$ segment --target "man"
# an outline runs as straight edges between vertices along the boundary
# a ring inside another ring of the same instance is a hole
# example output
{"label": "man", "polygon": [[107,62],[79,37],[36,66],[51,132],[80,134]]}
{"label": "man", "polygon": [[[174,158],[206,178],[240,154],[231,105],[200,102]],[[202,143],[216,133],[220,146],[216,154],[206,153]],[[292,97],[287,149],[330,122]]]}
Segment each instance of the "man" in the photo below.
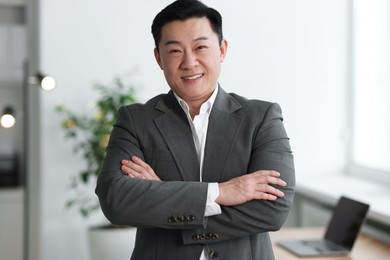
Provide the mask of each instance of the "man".
{"label": "man", "polygon": [[216,259],[231,260],[274,259],[268,232],[280,229],[287,216],[292,204],[295,183],[293,159],[288,138],[283,125],[280,107],[276,104],[257,100],[248,100],[235,94],[227,94],[217,82],[228,45],[222,34],[222,18],[218,12],[196,0],[178,0],[165,8],[153,20],[152,31],[156,46],[154,52],[157,63],[163,71],[171,92],[153,98],[144,104],[130,105],[119,109],[96,188],[104,214],[114,224],[134,226],[138,228],[132,259],[139,260],[183,260]]}

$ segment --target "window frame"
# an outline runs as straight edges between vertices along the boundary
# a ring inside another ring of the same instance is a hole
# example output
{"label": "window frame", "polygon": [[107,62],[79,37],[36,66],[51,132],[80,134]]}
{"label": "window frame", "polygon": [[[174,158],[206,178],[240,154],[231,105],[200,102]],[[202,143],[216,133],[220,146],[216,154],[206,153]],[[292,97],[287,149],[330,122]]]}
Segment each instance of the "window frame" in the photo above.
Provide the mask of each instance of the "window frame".
{"label": "window frame", "polygon": [[[363,178],[373,182],[390,184],[390,171],[385,171],[372,168],[359,164],[355,162],[353,157],[354,149],[354,130],[355,100],[355,90],[356,86],[355,77],[355,27],[354,18],[355,20],[354,6],[354,2],[357,0],[349,0],[348,28],[348,51],[348,67],[347,71],[348,75],[348,91],[349,95],[347,95],[348,99],[348,108],[347,114],[349,129],[349,134],[347,152],[347,163],[346,170],[347,174],[361,178]],[[390,161],[390,154],[389,159]]]}

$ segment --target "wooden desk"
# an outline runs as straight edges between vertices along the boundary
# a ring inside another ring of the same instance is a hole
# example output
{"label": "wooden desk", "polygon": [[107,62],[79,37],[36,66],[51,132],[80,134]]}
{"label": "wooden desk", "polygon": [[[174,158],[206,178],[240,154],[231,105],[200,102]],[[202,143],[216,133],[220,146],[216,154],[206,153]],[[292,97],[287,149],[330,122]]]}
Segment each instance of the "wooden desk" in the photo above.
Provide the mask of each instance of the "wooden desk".
{"label": "wooden desk", "polygon": [[304,257],[304,258],[296,256],[284,249],[280,247],[275,242],[279,240],[300,239],[315,238],[319,238],[323,237],[324,232],[324,228],[286,228],[276,232],[270,232],[275,258],[277,260],[311,259],[320,260],[365,260],[369,259],[376,260],[390,260],[390,245],[382,242],[375,239],[362,234],[359,235],[358,239],[355,243],[351,253],[347,256],[339,257],[340,256],[334,257]]}

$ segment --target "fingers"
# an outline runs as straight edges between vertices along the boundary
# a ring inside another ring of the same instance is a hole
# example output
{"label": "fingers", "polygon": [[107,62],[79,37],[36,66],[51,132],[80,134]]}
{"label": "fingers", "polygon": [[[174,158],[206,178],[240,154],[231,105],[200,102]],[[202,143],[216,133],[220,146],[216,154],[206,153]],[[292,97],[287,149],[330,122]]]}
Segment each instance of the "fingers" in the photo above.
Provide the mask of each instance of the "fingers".
{"label": "fingers", "polygon": [[280,197],[284,197],[284,193],[278,189],[266,184],[261,184],[256,186],[255,195],[255,199],[271,200],[275,200]]}
{"label": "fingers", "polygon": [[127,160],[122,160],[122,164],[121,169],[124,173],[130,177],[134,178],[145,179],[145,175],[144,177],[140,172],[139,174],[139,169],[134,169],[138,167],[136,164],[131,161]]}
{"label": "fingers", "polygon": [[254,199],[263,200],[273,201],[277,199],[279,197],[271,194],[265,193],[260,192],[259,194],[258,192],[258,195],[254,197]]}
{"label": "fingers", "polygon": [[122,164],[121,169],[124,173],[130,177],[134,178],[152,180],[160,180],[160,178],[156,175],[154,171],[148,164],[144,162],[139,158],[135,156],[134,156],[129,160],[122,160]]}
{"label": "fingers", "polygon": [[281,179],[280,178],[280,173],[276,171],[268,171],[262,170],[246,175],[249,176],[255,179],[255,182],[261,184],[271,184],[283,187],[287,185],[287,183]]}
{"label": "fingers", "polygon": [[280,178],[280,173],[275,171],[270,171],[262,170],[251,174],[246,175],[247,181],[253,184],[252,188],[253,188],[254,199],[269,200],[275,200],[280,197],[284,197],[284,193],[280,190],[274,187],[275,186],[285,187],[288,184]]}

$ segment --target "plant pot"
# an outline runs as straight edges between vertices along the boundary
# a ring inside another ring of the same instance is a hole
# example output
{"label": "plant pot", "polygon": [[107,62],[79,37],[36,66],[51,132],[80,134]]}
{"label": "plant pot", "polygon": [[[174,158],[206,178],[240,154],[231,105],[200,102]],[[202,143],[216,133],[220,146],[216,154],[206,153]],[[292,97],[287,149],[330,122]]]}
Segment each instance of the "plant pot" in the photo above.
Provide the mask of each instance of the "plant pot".
{"label": "plant pot", "polygon": [[134,247],[135,241],[136,228],[133,227],[123,226],[105,225],[107,226],[102,226],[90,228],[88,234],[89,238],[90,260],[129,260]]}

